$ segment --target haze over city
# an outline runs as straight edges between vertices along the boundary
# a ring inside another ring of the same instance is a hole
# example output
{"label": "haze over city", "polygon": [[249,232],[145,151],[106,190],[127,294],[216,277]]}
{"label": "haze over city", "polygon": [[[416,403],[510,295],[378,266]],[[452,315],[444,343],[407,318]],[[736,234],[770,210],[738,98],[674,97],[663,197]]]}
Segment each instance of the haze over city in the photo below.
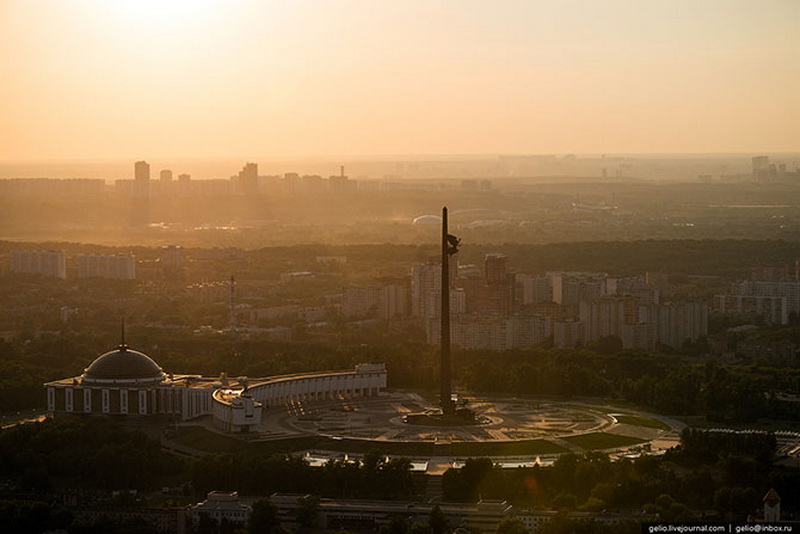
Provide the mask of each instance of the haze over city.
{"label": "haze over city", "polygon": [[408,2],[320,1],[272,2],[76,0],[4,1],[0,3],[0,67],[5,82],[0,89],[0,160],[341,156],[460,154],[625,153],[774,153],[800,150],[800,112],[797,105],[800,69],[796,30],[800,7],[794,0],[673,2],[479,1]]}
{"label": "haze over city", "polygon": [[644,532],[788,532],[800,530],[800,4],[797,0],[486,1],[247,0],[0,0],[0,531],[78,534],[636,534]]}

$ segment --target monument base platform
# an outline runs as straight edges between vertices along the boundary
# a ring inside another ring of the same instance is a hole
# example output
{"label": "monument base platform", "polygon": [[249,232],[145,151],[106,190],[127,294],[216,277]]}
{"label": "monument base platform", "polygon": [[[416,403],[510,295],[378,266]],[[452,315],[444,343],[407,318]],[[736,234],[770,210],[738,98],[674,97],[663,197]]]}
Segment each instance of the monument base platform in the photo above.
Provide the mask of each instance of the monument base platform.
{"label": "monument base platform", "polygon": [[428,411],[421,413],[414,413],[405,415],[403,419],[404,423],[415,425],[445,427],[470,426],[485,424],[491,422],[488,418],[476,415],[473,411],[467,408],[459,408],[454,413],[446,414],[440,410],[434,411]]}

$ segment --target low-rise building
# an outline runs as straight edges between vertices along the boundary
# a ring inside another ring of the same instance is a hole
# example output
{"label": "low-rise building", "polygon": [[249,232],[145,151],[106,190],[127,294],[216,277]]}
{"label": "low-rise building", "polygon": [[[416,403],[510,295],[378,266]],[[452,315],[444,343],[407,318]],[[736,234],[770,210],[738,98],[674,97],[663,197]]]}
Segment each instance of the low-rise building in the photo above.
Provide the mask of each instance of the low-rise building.
{"label": "low-rise building", "polygon": [[191,507],[188,513],[194,526],[200,525],[201,517],[205,516],[218,524],[227,523],[232,526],[237,527],[244,527],[247,523],[252,507],[239,501],[238,492],[220,491],[212,491],[207,494],[207,499]]}
{"label": "low-rise building", "polygon": [[384,364],[359,364],[352,370],[314,372],[249,379],[245,378],[229,379],[224,373],[217,378],[194,375],[175,375],[165,373],[152,358],[141,352],[131,349],[123,342],[116,349],[100,355],[78,376],[44,383],[47,395],[47,410],[52,413],[98,414],[136,416],[170,416],[184,421],[211,414],[215,423],[226,431],[247,432],[260,422],[262,409],[295,402],[328,400],[379,395],[386,386],[386,368]]}
{"label": "low-rise building", "polygon": [[[494,534],[500,522],[513,514],[513,506],[502,500],[483,500],[477,503],[422,503],[401,501],[329,499],[323,498],[318,501],[317,511],[313,527],[323,530],[378,531],[382,525],[389,525],[394,517],[399,515],[407,518],[410,524],[427,522],[434,508],[438,506],[445,518],[450,529],[463,528],[475,533]],[[296,519],[298,511],[307,495],[294,494],[273,494],[269,499],[277,509],[279,518],[284,526],[295,529],[300,526]]]}
{"label": "low-rise building", "polygon": [[81,507],[68,510],[74,517],[75,524],[91,524],[105,521],[124,522],[133,520],[142,521],[160,533],[171,534],[175,533],[180,534],[187,532],[186,525],[187,514],[185,508],[159,508],[111,507],[107,508],[99,507]]}

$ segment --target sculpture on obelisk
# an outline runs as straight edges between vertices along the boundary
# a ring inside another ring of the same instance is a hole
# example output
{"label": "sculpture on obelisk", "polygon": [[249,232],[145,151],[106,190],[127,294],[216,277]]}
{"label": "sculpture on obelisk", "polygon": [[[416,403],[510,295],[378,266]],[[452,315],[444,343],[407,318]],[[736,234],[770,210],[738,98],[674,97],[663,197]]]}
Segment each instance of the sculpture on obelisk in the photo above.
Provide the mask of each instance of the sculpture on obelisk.
{"label": "sculpture on obelisk", "polygon": [[458,252],[459,239],[448,233],[448,222],[447,207],[442,208],[442,237],[441,282],[441,337],[440,400],[443,415],[451,415],[455,413],[455,405],[452,400],[451,383],[450,328],[450,286],[449,257]]}

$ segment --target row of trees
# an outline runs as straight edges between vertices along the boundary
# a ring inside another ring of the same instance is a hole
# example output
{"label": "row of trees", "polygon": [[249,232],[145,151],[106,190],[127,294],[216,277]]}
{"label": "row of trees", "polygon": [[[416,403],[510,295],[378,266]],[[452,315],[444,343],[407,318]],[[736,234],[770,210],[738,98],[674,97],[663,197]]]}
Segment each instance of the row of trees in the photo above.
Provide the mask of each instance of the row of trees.
{"label": "row of trees", "polygon": [[508,470],[497,467],[488,459],[469,459],[461,469],[450,469],[444,474],[443,487],[445,500],[474,502],[481,498],[505,499],[521,505],[596,511],[612,508],[642,508],[666,520],[696,520],[701,510],[715,510],[719,517],[739,521],[758,511],[761,497],[773,486],[787,503],[797,503],[800,498],[797,482],[800,471],[772,465],[776,444],[774,436],[764,433],[728,433],[688,430],[683,433],[681,445],[662,459],[651,457],[613,462],[604,454],[588,453],[583,456],[569,454],[560,456],[553,466]]}
{"label": "row of trees", "polygon": [[417,485],[412,477],[410,461],[406,458],[387,459],[379,450],[370,450],[364,457],[361,462],[331,459],[321,468],[310,467],[302,458],[284,455],[274,455],[266,458],[254,455],[235,455],[227,454],[209,455],[195,461],[192,466],[191,473],[193,487],[200,492],[215,489],[234,490],[249,494],[270,494],[274,492],[310,493],[331,497],[348,498],[409,498],[417,493]]}
{"label": "row of trees", "polygon": [[[661,458],[650,457],[612,462],[602,453],[562,454],[552,466],[504,470],[485,458],[469,459],[463,468],[447,470],[442,482],[445,501],[475,502],[479,499],[505,499],[520,506],[595,511],[614,508],[643,509],[666,520],[690,520],[698,518],[701,511],[713,510],[720,517],[737,522],[758,511],[761,497],[773,486],[791,511],[800,501],[800,469],[773,465],[777,440],[769,433],[715,432],[690,429],[683,432],[680,446]],[[423,491],[423,479],[413,477],[408,459],[388,459],[378,450],[369,451],[360,462],[331,460],[319,469],[311,467],[301,458],[284,455],[211,455],[187,461],[179,460],[162,451],[158,442],[109,418],[64,418],[17,426],[0,431],[0,479],[12,481],[22,489],[40,494],[54,488],[109,489],[155,489],[168,482],[190,481],[197,493],[213,490],[237,490],[244,494],[267,495],[277,491],[340,498],[416,499]],[[29,521],[27,508],[10,505],[0,511],[11,522]],[[49,514],[42,521],[57,525],[67,520],[62,516]]]}
{"label": "row of trees", "polygon": [[38,423],[19,425],[0,431],[0,479],[13,479],[22,490],[42,493],[57,487],[81,488],[85,490],[146,489],[159,488],[167,482],[190,480],[196,492],[203,493],[212,490],[236,490],[246,494],[270,494],[274,492],[298,492],[345,498],[410,498],[418,492],[418,482],[412,477],[410,461],[406,458],[388,458],[378,450],[367,451],[361,462],[330,459],[322,468],[314,468],[301,458],[288,455],[261,456],[254,454],[229,454],[209,455],[186,462],[163,451],[159,442],[110,418],[76,416],[51,419]]}
{"label": "row of trees", "polygon": [[[453,528],[448,522],[444,514],[438,506],[434,506],[427,521],[411,523],[406,516],[399,514],[393,515],[389,523],[381,526],[379,534],[444,534]],[[259,499],[253,503],[247,526],[247,531],[254,534],[261,533],[282,534],[289,532],[281,522],[277,509],[269,499]],[[319,498],[309,495],[298,498],[298,508],[293,519],[298,523],[302,531],[306,531],[314,527],[319,504]],[[526,534],[521,532],[506,529],[499,534]],[[340,534],[349,534],[349,531],[342,528],[338,528],[334,531]]]}
{"label": "row of trees", "polygon": [[[559,515],[539,526],[538,532],[546,534],[635,534],[640,532],[640,525],[633,521],[609,524],[585,519],[581,520],[570,519],[565,515]],[[456,526],[450,524],[439,506],[434,506],[427,520],[411,522],[409,518],[400,514],[393,515],[388,524],[380,525],[379,534],[443,534],[453,531]],[[286,527],[281,524],[275,507],[267,498],[253,502],[253,509],[247,525],[247,532],[254,533],[288,534]],[[316,500],[311,496],[302,501],[296,518],[303,530],[308,529],[312,523],[310,519],[316,512]],[[511,516],[503,519],[498,525],[497,534],[528,534],[528,529],[523,521],[517,517]],[[223,525],[211,525],[208,521],[204,527],[198,534],[221,534],[226,531]],[[337,534],[351,534],[345,529],[336,529]]]}
{"label": "row of trees", "polygon": [[37,492],[44,492],[56,486],[87,489],[155,489],[164,478],[180,475],[184,469],[183,462],[162,450],[159,443],[140,431],[128,428],[108,418],[78,417],[60,417],[39,423],[19,425],[0,431],[0,478],[17,480],[21,489]]}
{"label": "row of trees", "polygon": [[794,389],[800,382],[800,369],[785,366],[721,365],[711,361],[696,363],[674,355],[655,355],[638,351],[626,351],[610,355],[585,350],[565,349],[534,349],[507,350],[503,355],[503,366],[495,365],[497,360],[488,358],[486,353],[477,351],[458,354],[458,375],[467,389],[479,392],[526,395],[581,396],[599,396],[623,399],[662,413],[678,415],[707,415],[711,420],[743,422],[770,415],[795,420],[800,419],[800,405],[780,401],[775,395],[776,391]]}
{"label": "row of trees", "polygon": [[[454,354],[454,374],[465,389],[473,392],[520,395],[577,396],[595,396],[624,399],[666,414],[705,415],[716,421],[752,421],[767,414],[793,420],[800,420],[800,404],[783,402],[774,393],[800,388],[800,369],[782,362],[753,364],[721,365],[712,360],[701,362],[675,355],[628,351],[607,353],[603,350],[534,348],[510,350],[500,354],[486,351],[459,351]],[[199,373],[213,376],[224,370],[230,375],[264,376],[314,370],[349,368],[360,362],[379,361],[387,363],[390,387],[434,389],[439,372],[436,348],[420,344],[395,342],[376,345],[326,345],[311,343],[282,343],[259,339],[238,340],[227,336],[203,337],[175,334],[167,336],[155,329],[136,333],[140,343],[136,346],[149,354],[167,371],[177,373]],[[44,334],[30,341],[0,341],[0,412],[43,406],[44,394],[41,385],[43,381],[79,374],[97,351],[91,347],[111,347],[119,341],[109,336],[87,337],[66,330],[59,334]]]}

